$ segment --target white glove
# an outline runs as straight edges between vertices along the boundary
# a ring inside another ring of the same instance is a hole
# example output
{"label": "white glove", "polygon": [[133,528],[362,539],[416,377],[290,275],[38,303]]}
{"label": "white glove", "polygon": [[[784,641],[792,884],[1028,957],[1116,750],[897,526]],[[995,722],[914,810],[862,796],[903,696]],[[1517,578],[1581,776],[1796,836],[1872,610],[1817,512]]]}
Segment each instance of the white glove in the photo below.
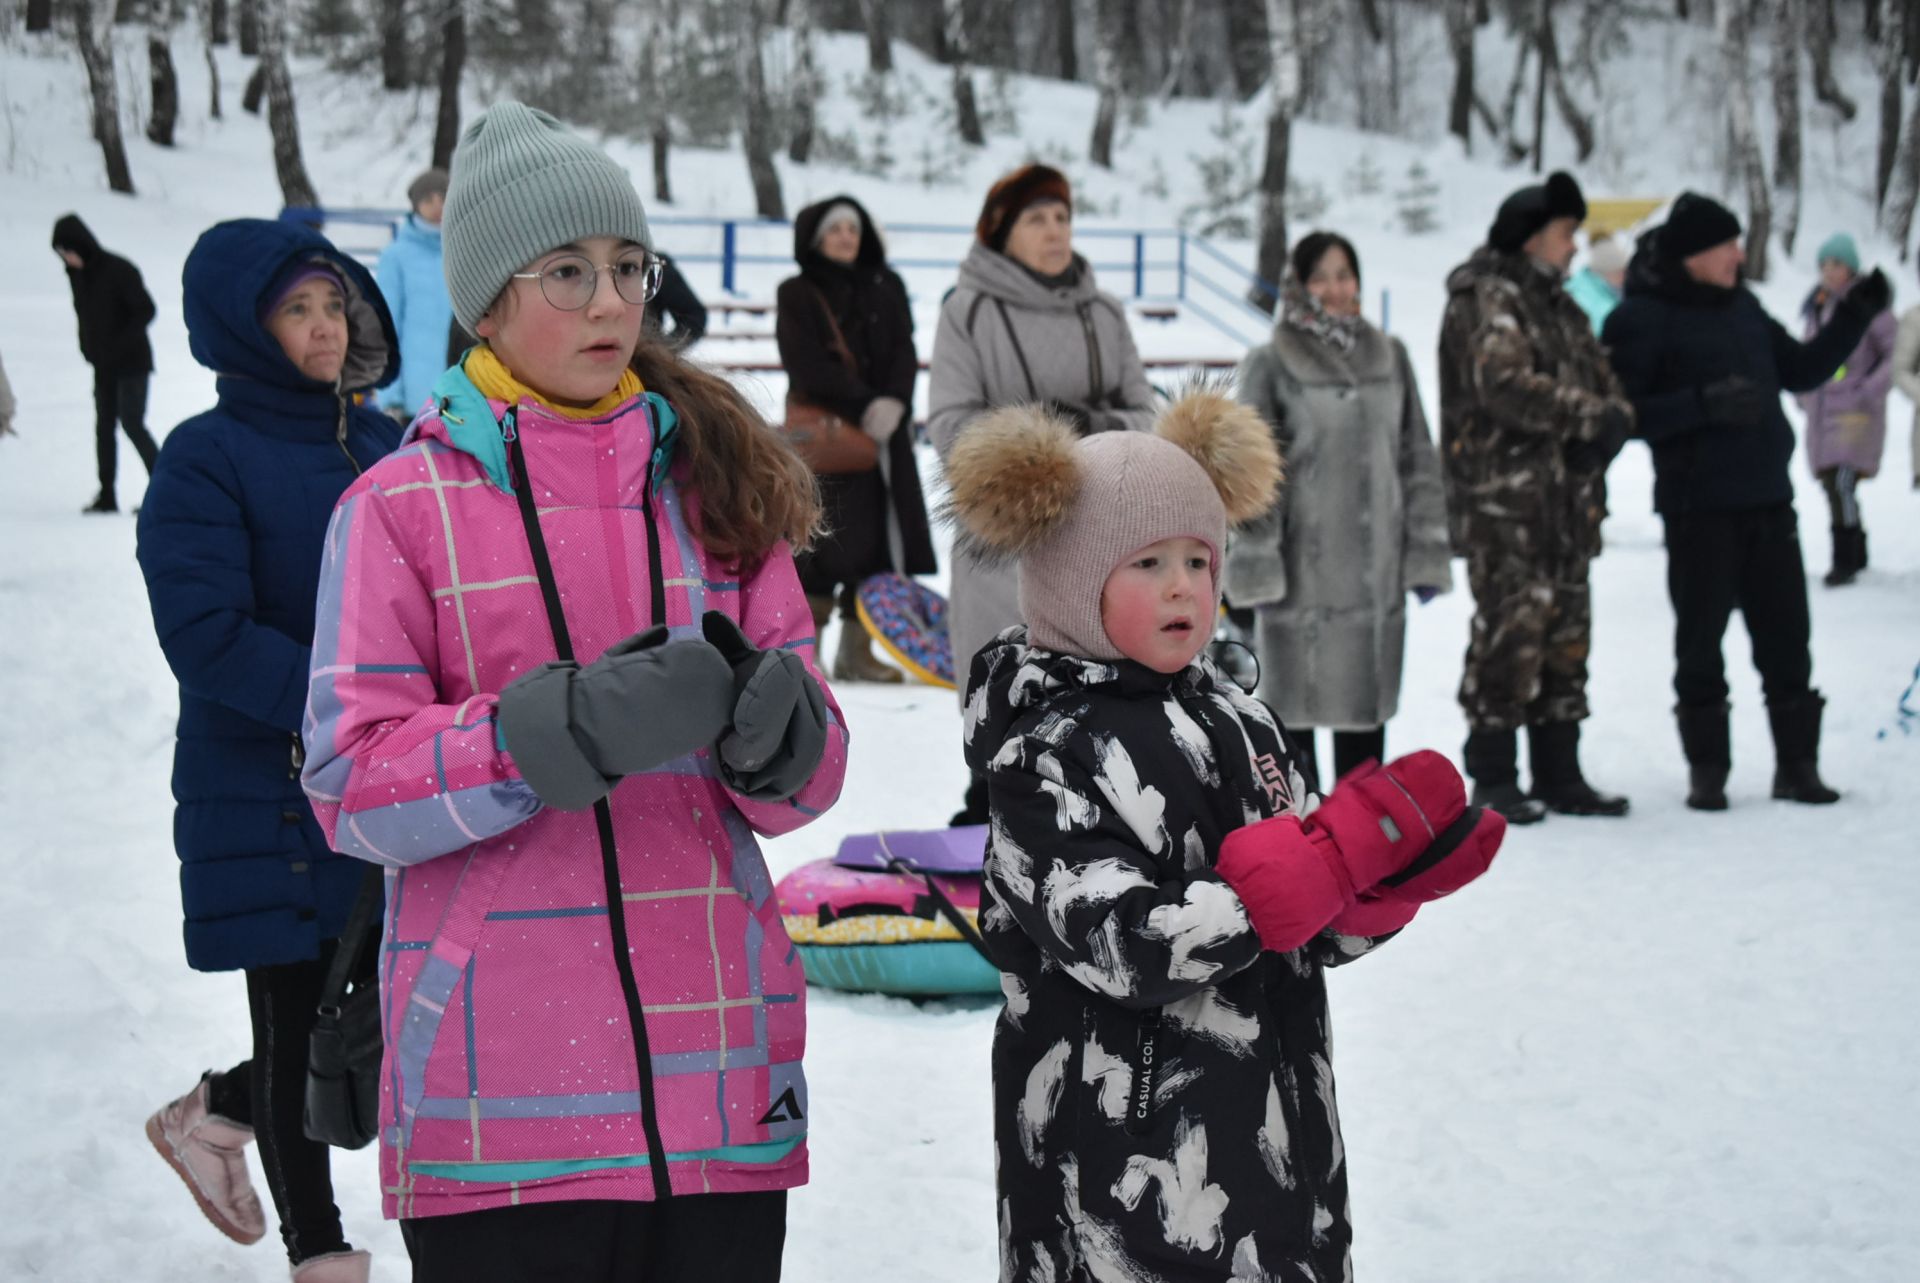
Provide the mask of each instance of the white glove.
{"label": "white glove", "polygon": [[878,444],[884,447],[905,418],[906,406],[900,399],[882,395],[871,401],[861,416],[861,430]]}

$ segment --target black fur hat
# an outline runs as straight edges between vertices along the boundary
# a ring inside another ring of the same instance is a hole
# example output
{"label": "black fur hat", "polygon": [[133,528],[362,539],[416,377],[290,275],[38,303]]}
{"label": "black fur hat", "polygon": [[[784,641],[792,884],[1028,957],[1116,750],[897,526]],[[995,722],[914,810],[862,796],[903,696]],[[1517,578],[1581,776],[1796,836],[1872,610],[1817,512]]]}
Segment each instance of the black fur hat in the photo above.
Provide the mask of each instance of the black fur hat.
{"label": "black fur hat", "polygon": [[1488,244],[1503,253],[1514,253],[1552,220],[1565,217],[1584,222],[1587,215],[1587,206],[1578,183],[1568,173],[1556,171],[1549,176],[1544,184],[1521,188],[1509,196],[1501,205],[1488,234]]}

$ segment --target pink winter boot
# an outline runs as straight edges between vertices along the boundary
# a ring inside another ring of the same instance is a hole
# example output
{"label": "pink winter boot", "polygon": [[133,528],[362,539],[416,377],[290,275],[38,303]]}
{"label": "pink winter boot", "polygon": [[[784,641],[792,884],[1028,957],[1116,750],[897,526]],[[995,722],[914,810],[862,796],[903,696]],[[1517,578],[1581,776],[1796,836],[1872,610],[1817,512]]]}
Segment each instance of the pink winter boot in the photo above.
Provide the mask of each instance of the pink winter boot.
{"label": "pink winter boot", "polygon": [[370,1253],[362,1249],[329,1253],[309,1259],[292,1270],[292,1283],[370,1283]]}
{"label": "pink winter boot", "polygon": [[191,1092],[165,1106],[146,1122],[146,1132],[155,1149],[182,1178],[205,1215],[219,1231],[240,1244],[254,1244],[264,1236],[266,1227],[263,1209],[250,1183],[243,1149],[254,1137],[253,1129],[208,1111],[208,1083],[204,1078]]}

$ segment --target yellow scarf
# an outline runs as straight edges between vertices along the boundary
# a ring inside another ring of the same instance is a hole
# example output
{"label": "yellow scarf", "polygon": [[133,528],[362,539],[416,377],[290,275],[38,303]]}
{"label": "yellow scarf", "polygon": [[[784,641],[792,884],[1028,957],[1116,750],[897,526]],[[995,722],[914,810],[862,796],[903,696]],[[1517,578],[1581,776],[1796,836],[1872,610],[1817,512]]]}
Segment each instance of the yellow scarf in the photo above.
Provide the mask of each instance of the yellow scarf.
{"label": "yellow scarf", "polygon": [[584,420],[603,417],[628,400],[644,392],[642,381],[631,367],[623,369],[616,388],[591,406],[573,407],[554,403],[517,378],[500,360],[487,344],[481,343],[472,348],[465,360],[464,371],[483,396],[513,405],[525,399],[534,401],[569,419]]}

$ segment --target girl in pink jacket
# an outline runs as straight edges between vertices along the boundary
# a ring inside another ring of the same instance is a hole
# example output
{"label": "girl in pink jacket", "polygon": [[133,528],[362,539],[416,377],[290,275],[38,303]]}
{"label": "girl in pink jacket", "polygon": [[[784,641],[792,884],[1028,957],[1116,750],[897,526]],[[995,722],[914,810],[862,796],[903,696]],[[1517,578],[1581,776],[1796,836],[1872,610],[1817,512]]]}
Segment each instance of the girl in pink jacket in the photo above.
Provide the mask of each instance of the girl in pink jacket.
{"label": "girl in pink jacket", "polygon": [[726,384],[639,340],[643,307],[659,277],[640,200],[622,169],[544,114],[510,101],[491,108],[464,132],[445,209],[445,265],[457,319],[484,341],[443,376],[399,451],[371,469],[342,497],[327,536],[305,733],[304,784],[335,849],[388,867],[384,931],[381,1168],[387,1215],[401,1218],[417,1280],[777,1279],[788,1190],[807,1179],[803,971],[785,935],[755,836],[794,830],[834,803],[845,771],[846,730],[815,665],[815,640],[788,546],[807,537],[817,515],[806,470]]}

